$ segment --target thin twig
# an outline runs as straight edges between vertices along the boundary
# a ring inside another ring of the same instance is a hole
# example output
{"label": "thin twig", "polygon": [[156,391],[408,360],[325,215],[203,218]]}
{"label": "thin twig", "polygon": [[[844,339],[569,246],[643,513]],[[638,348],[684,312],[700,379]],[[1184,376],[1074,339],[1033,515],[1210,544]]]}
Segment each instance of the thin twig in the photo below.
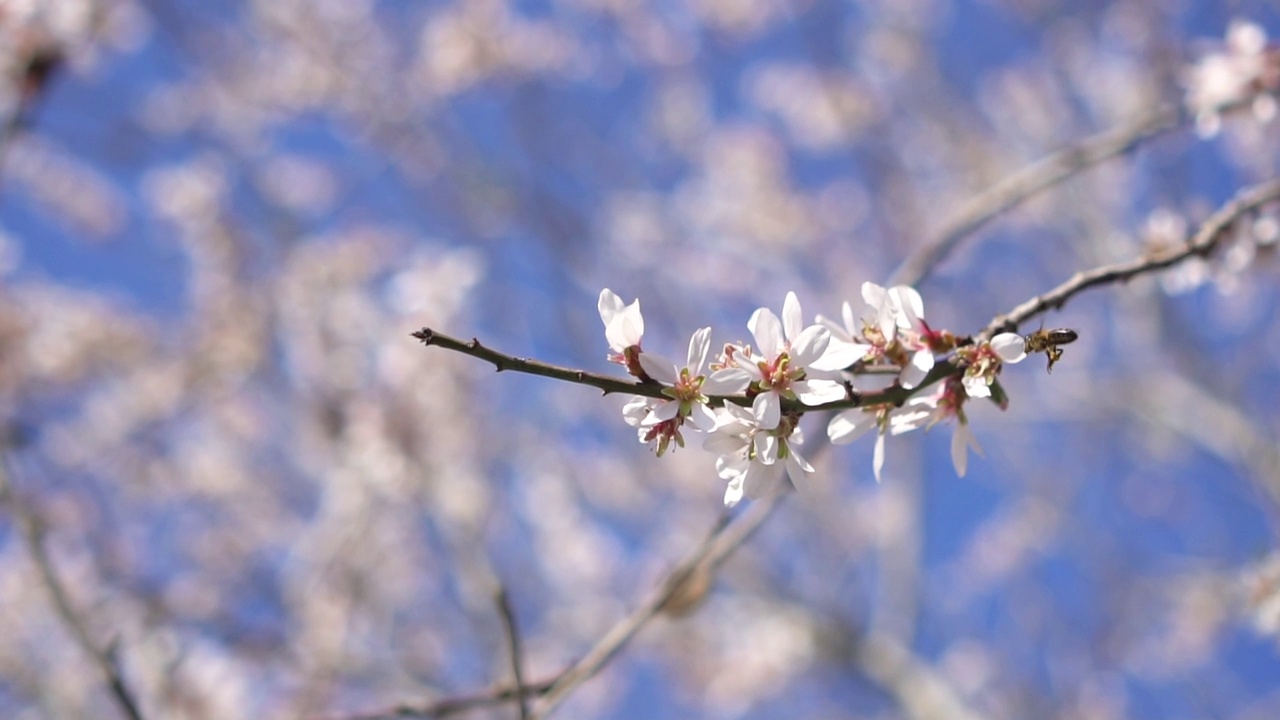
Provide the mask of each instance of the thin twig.
{"label": "thin twig", "polygon": [[514,685],[506,684],[472,694],[452,696],[425,704],[403,703],[377,710],[329,716],[334,720],[393,720],[397,718],[437,719],[449,717],[470,711],[507,703],[517,699],[518,695],[528,697],[546,692],[555,681],[555,677],[527,684],[518,691]]}
{"label": "thin twig", "polygon": [[411,334],[427,346],[436,346],[471,356],[491,363],[499,373],[507,370],[546,377],[597,388],[606,393],[625,393],[657,398],[662,398],[663,385],[621,379],[553,365],[530,359],[512,356],[487,348],[477,339],[464,341],[438,333],[428,328],[424,328]]}
{"label": "thin twig", "polygon": [[91,659],[102,674],[111,694],[125,716],[132,720],[143,720],[144,716],[120,669],[114,641],[102,650],[94,643],[84,622],[74,609],[70,597],[54,568],[45,545],[45,527],[38,517],[25,507],[11,483],[3,459],[0,457],[0,503],[7,505],[24,537],[31,559],[37,568],[43,583],[51,597],[57,614],[76,642]]}
{"label": "thin twig", "polygon": [[550,689],[541,697],[532,717],[540,719],[546,717],[578,687],[593,676],[607,663],[653,618],[659,613],[690,575],[702,568],[714,571],[764,523],[786,494],[785,489],[753,504],[737,523],[730,523],[724,514],[704,542],[667,576],[651,596],[603,636],[585,656],[561,673]]}
{"label": "thin twig", "polygon": [[[1167,370],[1154,371],[1149,369],[1139,378],[1136,386],[1130,383],[1112,393],[1103,393],[1104,397],[1114,403],[1116,410],[1128,412],[1152,425],[1179,434],[1228,462],[1244,464],[1257,487],[1268,495],[1271,501],[1273,517],[1276,509],[1280,509],[1280,478],[1276,475],[1280,466],[1280,450],[1272,433],[1247,416],[1243,409],[1226,397],[1175,371]],[[1196,408],[1195,413],[1185,412],[1185,408]]]}
{"label": "thin twig", "polygon": [[932,271],[963,239],[998,216],[1039,193],[1089,168],[1130,151],[1143,142],[1180,126],[1183,115],[1178,107],[1166,106],[1120,126],[1099,133],[1057,151],[1004,178],[964,203],[943,225],[933,237],[909,255],[893,275],[893,284],[914,285],[926,278]]}
{"label": "thin twig", "polygon": [[524,689],[525,687],[520,637],[513,609],[505,587],[499,587],[495,598],[499,613],[503,621],[505,633],[507,638],[515,688],[515,694],[521,720],[528,720],[530,716],[530,708]]}
{"label": "thin twig", "polygon": [[1274,179],[1246,188],[1207,219],[1186,243],[1125,262],[1100,267],[1076,274],[1053,290],[1022,303],[1006,314],[997,316],[975,339],[988,340],[998,332],[1015,329],[1022,323],[1053,308],[1059,308],[1076,294],[1092,287],[1128,281],[1134,277],[1176,265],[1192,257],[1204,257],[1212,253],[1233,228],[1238,219],[1268,203],[1280,200],[1280,179]]}
{"label": "thin twig", "polygon": [[543,718],[574,690],[593,676],[610,660],[651,620],[659,614],[692,574],[701,570],[714,571],[761,526],[785,495],[783,491],[756,502],[734,523],[728,513],[720,514],[702,542],[661,580],[652,595],[611,629],[580,659],[552,678],[523,686],[503,685],[476,694],[446,698],[424,705],[404,704],[371,712],[333,716],[335,720],[392,720],[396,718],[442,718],[475,709],[502,704],[519,698],[542,697],[542,706],[530,710],[529,718]]}
{"label": "thin twig", "polygon": [[983,720],[980,716],[964,702],[960,694],[937,669],[913,653],[910,648],[897,640],[885,635],[875,634],[856,641],[851,659],[864,673],[894,698],[906,717],[912,720]]}

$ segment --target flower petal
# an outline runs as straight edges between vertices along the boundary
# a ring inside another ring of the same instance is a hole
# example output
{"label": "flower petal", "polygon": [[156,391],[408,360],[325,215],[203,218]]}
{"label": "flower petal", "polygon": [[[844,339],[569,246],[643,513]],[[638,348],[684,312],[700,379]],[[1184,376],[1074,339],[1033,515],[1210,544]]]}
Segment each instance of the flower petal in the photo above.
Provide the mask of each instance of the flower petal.
{"label": "flower petal", "polygon": [[623,331],[629,341],[629,345],[640,345],[644,331],[644,322],[640,307],[640,301],[637,299],[623,310],[622,315],[625,319],[623,326]]}
{"label": "flower petal", "polygon": [[967,443],[964,435],[968,432],[967,425],[959,424],[956,428],[952,436],[950,450],[951,457],[957,476],[964,477],[967,470]]}
{"label": "flower petal", "polygon": [[838,383],[830,380],[814,379],[812,380],[796,382],[792,384],[792,388],[800,402],[809,406],[815,406],[830,402],[838,402],[846,398],[846,389]]}
{"label": "flower petal", "polygon": [[815,317],[815,323],[826,328],[831,332],[833,341],[838,338],[848,342],[851,340],[849,334],[841,324],[820,314]]}
{"label": "flower petal", "polygon": [[744,488],[745,474],[735,474],[730,480],[726,489],[724,500],[724,505],[731,508],[740,502],[744,493]]}
{"label": "flower petal", "polygon": [[781,476],[780,468],[775,468],[756,462],[752,462],[747,466],[744,476],[744,488],[745,496],[750,499],[757,499],[765,496],[775,488]]}
{"label": "flower petal", "polygon": [[967,448],[971,447],[980,457],[984,454],[981,448],[967,423],[962,422],[957,424],[952,437],[951,450],[952,460],[958,476],[963,477],[967,469]]}
{"label": "flower petal", "polygon": [[758,365],[754,363],[745,363],[737,367],[748,374],[749,382],[754,381],[762,381],[765,377],[764,373]]}
{"label": "flower petal", "polygon": [[770,360],[776,358],[784,346],[785,341],[782,330],[782,324],[774,313],[767,308],[759,308],[753,314],[748,323],[748,327],[763,358]]}
{"label": "flower petal", "polygon": [[799,493],[806,494],[811,492],[808,474],[814,472],[813,467],[799,455],[792,450],[784,460],[784,465],[788,476]]}
{"label": "flower petal", "polygon": [[842,317],[845,329],[851,337],[856,336],[857,330],[856,322],[851,305],[848,301],[844,301],[842,305]]}
{"label": "flower petal", "polygon": [[736,455],[722,456],[717,458],[716,464],[717,475],[721,478],[727,480],[744,474],[747,466],[747,461],[744,457],[740,457]]}
{"label": "flower petal", "polygon": [[605,321],[606,328],[605,333],[611,348],[619,353],[629,347],[640,344],[645,329],[638,298],[630,305],[620,308],[612,307],[612,300],[606,299],[602,293],[600,304],[602,320],[608,312],[610,317]]}
{"label": "flower petal", "polygon": [[848,342],[833,334],[831,338],[827,349],[823,356],[808,366],[813,369],[823,371],[833,371],[846,369],[864,358],[871,349],[870,345]]}
{"label": "flower petal", "polygon": [[971,398],[977,399],[990,397],[991,393],[990,386],[986,377],[979,375],[971,376],[967,375],[963,378],[962,383],[966,394]]}
{"label": "flower petal", "polygon": [[818,325],[812,325],[799,332],[792,340],[791,350],[793,367],[807,368],[814,362],[822,358],[827,350],[830,340],[830,331],[825,327]]}
{"label": "flower petal", "polygon": [[623,311],[624,304],[620,297],[607,288],[601,291],[598,301],[598,310],[603,322],[607,328],[614,317]]}
{"label": "flower petal", "polygon": [[919,406],[913,409],[907,406],[890,415],[890,434],[896,436],[920,428],[932,417],[933,411]]}
{"label": "flower petal", "polygon": [[911,389],[916,387],[924,380],[935,364],[934,354],[928,350],[920,350],[913,355],[907,366],[903,368],[899,378],[900,383],[904,388]]}
{"label": "flower petal", "polygon": [[622,411],[625,422],[634,427],[639,427],[649,414],[654,403],[653,399],[642,396],[633,396],[623,407]]}
{"label": "flower petal", "polygon": [[755,429],[757,421],[753,411],[733,403],[725,403],[718,414],[722,423],[735,422],[749,429]]}
{"label": "flower petal", "polygon": [[876,425],[877,413],[854,408],[840,413],[833,418],[827,428],[828,437],[834,444],[847,444],[856,440]]}
{"label": "flower petal", "polygon": [[889,290],[889,294],[893,298],[898,314],[898,326],[909,329],[921,330],[924,315],[922,298],[915,289],[905,285],[898,285]]}
{"label": "flower petal", "polygon": [[865,281],[861,287],[861,292],[864,302],[874,310],[878,311],[885,303],[887,292],[885,288],[873,282]]}
{"label": "flower petal", "polygon": [[892,301],[887,299],[877,308],[875,321],[876,325],[887,342],[892,340],[896,337],[898,313]]}
{"label": "flower petal", "polygon": [[724,458],[735,457],[742,454],[746,444],[744,436],[730,432],[726,432],[722,426],[707,436],[703,443],[703,449]]}
{"label": "flower petal", "polygon": [[704,374],[706,359],[709,351],[711,327],[706,327],[698,330],[691,337],[689,346],[686,366],[694,377]]}
{"label": "flower petal", "polygon": [[1014,333],[1002,333],[993,337],[990,343],[991,348],[1003,362],[1011,364],[1017,363],[1026,358],[1026,339]]}
{"label": "flower petal", "polygon": [[701,388],[702,392],[707,395],[729,395],[743,392],[751,380],[751,375],[745,370],[738,368],[725,368],[715,372],[705,379]]}
{"label": "flower petal", "polygon": [[757,433],[754,438],[755,449],[756,453],[755,461],[767,465],[772,465],[776,463],[778,459],[779,449],[779,441],[777,437],[768,433]]}
{"label": "flower petal", "polygon": [[752,411],[759,427],[764,430],[771,430],[777,427],[780,421],[781,413],[781,399],[778,391],[769,391],[756,396],[753,402]]}
{"label": "flower petal", "polygon": [[716,414],[704,403],[698,402],[691,405],[689,417],[692,423],[700,430],[704,432],[709,432],[715,429],[717,422]]}
{"label": "flower petal", "polygon": [[679,377],[679,372],[673,363],[662,356],[650,353],[641,353],[638,358],[639,364],[648,376],[662,385],[673,386],[677,384]]}
{"label": "flower petal", "polygon": [[873,469],[875,478],[878,483],[882,482],[882,471],[885,460],[885,434],[880,432],[877,437],[873,455]]}
{"label": "flower petal", "polygon": [[676,418],[679,413],[680,403],[673,401],[659,402],[654,407],[650,417],[651,424],[655,424]]}
{"label": "flower petal", "polygon": [[797,297],[794,292],[788,292],[783,305],[782,318],[786,340],[795,343],[804,327],[801,307]]}

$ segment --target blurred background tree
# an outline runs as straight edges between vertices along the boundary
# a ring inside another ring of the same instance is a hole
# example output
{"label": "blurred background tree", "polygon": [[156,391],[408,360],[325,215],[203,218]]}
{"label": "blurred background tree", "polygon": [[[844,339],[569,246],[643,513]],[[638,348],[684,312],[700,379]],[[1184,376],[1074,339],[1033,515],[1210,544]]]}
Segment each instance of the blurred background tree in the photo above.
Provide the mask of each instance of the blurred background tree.
{"label": "blurred background tree", "polygon": [[[0,714],[6,717],[297,718],[560,715],[609,718],[1271,718],[1280,714],[1278,507],[1280,347],[1274,248],[1280,224],[1269,208],[1241,215],[1220,252],[1074,298],[1046,321],[1081,335],[1050,377],[1034,362],[1005,369],[1010,409],[975,408],[971,421],[987,453],[956,479],[944,431],[890,439],[884,483],[871,479],[871,441],[815,453],[815,490],[723,511],[712,458],[693,446],[657,460],[620,419],[621,398],[543,379],[492,373],[482,362],[419,345],[409,333],[425,326],[553,363],[608,373],[595,298],[603,286],[644,302],[650,348],[678,357],[691,330],[712,324],[717,342],[746,339],[745,317],[795,289],[807,310],[834,317],[865,281],[914,283],[934,325],[967,334],[1084,270],[1176,247],[1228,198],[1278,173],[1273,3],[1023,0],[0,0],[0,421],[4,428],[3,512],[0,516]],[[512,699],[512,645],[531,695],[523,710]]]}

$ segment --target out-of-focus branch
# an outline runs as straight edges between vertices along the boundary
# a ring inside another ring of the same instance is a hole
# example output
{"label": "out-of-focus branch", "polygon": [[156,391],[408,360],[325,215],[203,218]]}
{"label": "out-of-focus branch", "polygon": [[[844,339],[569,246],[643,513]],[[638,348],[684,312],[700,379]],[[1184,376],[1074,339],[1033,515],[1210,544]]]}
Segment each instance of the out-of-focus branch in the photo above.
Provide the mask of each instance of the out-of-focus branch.
{"label": "out-of-focus branch", "polygon": [[[1129,384],[1106,396],[1113,399],[1119,410],[1127,411],[1151,424],[1177,433],[1227,461],[1243,463],[1249,470],[1255,484],[1269,496],[1275,508],[1280,510],[1280,453],[1275,438],[1248,418],[1239,407],[1180,374],[1168,370],[1154,374],[1147,372],[1138,378],[1136,386]],[[1194,407],[1194,413],[1186,411]]]}
{"label": "out-of-focus branch", "polygon": [[1210,254],[1230,232],[1238,219],[1269,203],[1280,200],[1280,179],[1274,179],[1246,188],[1207,219],[1184,244],[1153,252],[1126,262],[1109,265],[1078,273],[1054,289],[1020,304],[1007,313],[996,317],[975,339],[986,340],[1001,331],[1015,329],[1022,323],[1053,308],[1059,308],[1075,295],[1089,288],[1127,281],[1132,278],[1176,265],[1192,257],[1204,257]]}
{"label": "out-of-focus branch", "polygon": [[983,720],[965,704],[956,691],[934,668],[914,655],[908,648],[894,639],[879,635],[871,635],[856,642],[852,659],[859,668],[894,698],[906,716],[912,720]]}
{"label": "out-of-focus branch", "polygon": [[515,687],[514,693],[519,709],[521,720],[527,720],[530,716],[530,707],[526,696],[521,645],[518,628],[508,594],[505,587],[500,587],[496,594],[496,603],[502,619],[507,640]]}
{"label": "out-of-focus branch", "polygon": [[722,515],[707,537],[697,549],[667,575],[648,599],[606,633],[586,655],[561,673],[541,699],[532,716],[537,719],[545,717],[578,687],[593,676],[607,663],[651,620],[662,611],[684,588],[685,583],[697,573],[716,569],[762,525],[787,493],[783,490],[753,504],[738,522],[730,523],[727,515]]}
{"label": "out-of-focus branch", "polygon": [[372,711],[330,716],[333,720],[393,720],[397,718],[444,718],[487,707],[508,703],[522,696],[526,697],[546,692],[556,680],[553,678],[527,684],[518,690],[514,685],[501,685],[488,690],[466,695],[451,696],[434,702],[422,704],[403,703],[390,707]]}
{"label": "out-of-focus branch", "polygon": [[93,640],[85,623],[73,607],[70,597],[55,570],[45,546],[45,528],[41,520],[23,504],[10,481],[4,459],[0,457],[0,504],[7,506],[23,536],[31,559],[38,571],[42,582],[51,596],[56,613],[75,641],[90,658],[102,674],[112,696],[125,716],[131,720],[143,720],[144,716],[121,671],[114,642],[101,649]]}
{"label": "out-of-focus branch", "polygon": [[540,704],[529,711],[528,718],[544,718],[581,685],[592,677],[623,649],[638,632],[656,616],[666,611],[686,593],[688,583],[705,573],[713,572],[763,524],[787,492],[781,491],[754,503],[735,523],[727,513],[722,513],[705,538],[687,557],[667,574],[648,598],[612,628],[580,659],[551,679],[521,686],[502,685],[481,693],[444,699],[425,705],[402,704],[392,708],[366,713],[335,716],[335,720],[388,720],[392,718],[442,718],[471,710],[535,696],[540,698]]}
{"label": "out-of-focus branch", "polygon": [[1120,126],[1106,130],[1061,149],[1023,168],[1001,180],[967,201],[947,220],[936,234],[907,257],[893,275],[893,284],[914,285],[926,278],[938,264],[966,237],[998,216],[1039,193],[1079,173],[1107,160],[1127,153],[1143,142],[1180,126],[1183,115],[1177,106],[1165,106]]}

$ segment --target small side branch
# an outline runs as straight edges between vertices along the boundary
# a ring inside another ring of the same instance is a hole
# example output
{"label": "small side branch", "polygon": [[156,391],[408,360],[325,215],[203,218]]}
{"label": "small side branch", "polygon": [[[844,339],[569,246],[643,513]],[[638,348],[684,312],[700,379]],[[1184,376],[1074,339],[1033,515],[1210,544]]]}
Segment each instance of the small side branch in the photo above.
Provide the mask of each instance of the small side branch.
{"label": "small side branch", "polygon": [[488,348],[477,339],[464,341],[438,333],[428,328],[424,328],[411,334],[427,346],[436,346],[474,357],[491,363],[498,372],[511,371],[541,376],[598,388],[606,394],[615,393],[625,393],[657,398],[663,398],[663,386],[656,383],[645,383],[621,379],[553,365],[530,359],[512,356]]}
{"label": "small side branch", "polygon": [[1127,281],[1135,277],[1174,266],[1192,257],[1205,257],[1213,252],[1234,227],[1238,220],[1267,204],[1280,200],[1280,179],[1273,179],[1266,182],[1246,188],[1212,215],[1184,244],[1121,263],[1099,267],[1088,271],[1080,272],[1053,290],[1022,303],[1006,314],[997,317],[978,335],[978,339],[989,339],[998,332],[1015,329],[1022,323],[1051,309],[1060,307],[1077,294],[1089,288]]}
{"label": "small side branch", "polygon": [[500,587],[496,594],[496,602],[499,613],[503,621],[515,686],[515,694],[519,710],[519,716],[521,720],[528,720],[530,716],[530,709],[527,697],[525,693],[525,685],[520,637],[513,609],[505,587]]}
{"label": "small side branch", "polygon": [[547,716],[577,688],[591,678],[625,647],[636,634],[666,607],[683,588],[685,582],[697,571],[713,572],[739,547],[746,542],[771,514],[785,495],[784,490],[752,504],[745,515],[737,523],[729,523],[727,515],[723,515],[700,546],[666,576],[649,598],[605,634],[587,654],[560,674],[552,685],[542,696],[539,704],[532,717],[539,720]]}
{"label": "small side branch", "polygon": [[517,699],[545,693],[554,682],[553,678],[528,684],[518,689],[513,685],[501,685],[488,690],[466,695],[451,696],[434,702],[421,704],[403,703],[377,710],[329,716],[333,720],[391,720],[407,718],[427,718],[436,719],[445,718],[480,709],[505,704]]}
{"label": "small side branch", "polygon": [[125,716],[131,720],[144,720],[138,703],[123,676],[113,642],[106,648],[99,648],[93,640],[85,623],[74,609],[69,595],[54,568],[45,545],[45,527],[38,517],[26,508],[12,486],[2,458],[0,458],[0,504],[6,505],[23,535],[31,559],[38,571],[42,582],[52,599],[56,613],[75,641],[99,669],[115,701]]}
{"label": "small side branch", "polygon": [[858,640],[852,659],[857,666],[895,699],[906,717],[912,720],[984,720],[974,710],[965,704],[961,696],[938,671],[899,642],[886,636],[874,635]]}
{"label": "small side branch", "polygon": [[[786,493],[783,491],[756,502],[734,523],[727,512],[721,514],[704,539],[686,558],[666,575],[647,599],[605,633],[584,656],[551,679],[529,684],[504,685],[476,694],[446,698],[432,703],[417,705],[407,703],[376,711],[334,716],[334,720],[391,720],[395,718],[443,718],[483,707],[489,707],[516,700],[524,704],[531,698],[540,698],[540,706],[528,710],[528,718],[540,720],[548,715],[575,690],[596,674],[626,646],[636,634],[654,618],[668,610],[674,601],[686,588],[686,582],[697,573],[713,572],[753,535],[777,507]],[[516,637],[514,629],[508,630],[509,637]]]}

